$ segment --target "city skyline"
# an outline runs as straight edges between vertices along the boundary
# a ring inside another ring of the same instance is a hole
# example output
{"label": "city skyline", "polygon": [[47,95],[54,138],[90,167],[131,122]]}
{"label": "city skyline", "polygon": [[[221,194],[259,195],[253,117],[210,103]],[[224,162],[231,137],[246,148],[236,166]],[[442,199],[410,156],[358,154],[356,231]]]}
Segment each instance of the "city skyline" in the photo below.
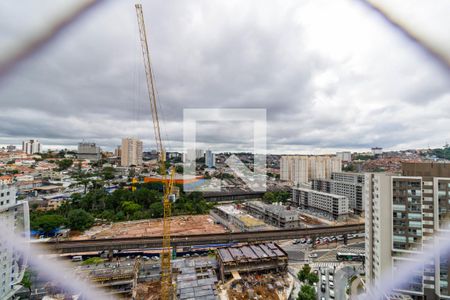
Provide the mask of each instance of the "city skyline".
{"label": "city skyline", "polygon": [[[234,2],[227,3],[174,5],[155,1],[144,1],[148,29],[165,130],[168,138],[168,148],[181,149],[182,116],[183,108],[211,107],[266,108],[268,117],[268,152],[295,153],[300,149],[310,153],[327,153],[342,150],[358,150],[379,146],[385,149],[431,148],[440,147],[450,138],[443,129],[450,126],[446,112],[450,109],[449,76],[428,55],[397,32],[366,7],[356,3],[341,2],[326,6],[319,2],[285,3],[281,6],[269,2],[261,6],[252,1],[245,4]],[[93,140],[104,147],[112,148],[119,143],[122,136],[137,136],[147,145],[154,144],[133,4],[109,2],[93,9],[91,14],[70,27],[34,56],[34,60],[27,61],[1,81],[0,96],[4,110],[1,114],[4,124],[0,133],[0,145],[33,137],[40,140],[45,145],[75,145],[80,139]],[[6,33],[0,40],[7,54],[37,32],[47,28],[42,21],[54,20],[74,6],[75,2],[61,6],[48,2],[26,4],[32,13],[20,25],[9,17],[21,6],[4,4],[0,15]],[[410,8],[395,1],[386,4],[395,17],[404,21],[406,13],[416,17],[414,24],[443,50],[450,48],[445,39],[445,2],[436,1],[432,8],[417,4]],[[240,139],[250,133],[241,125],[238,130],[230,130],[230,124],[204,124],[199,138],[238,151],[245,149]],[[233,24],[227,22],[232,16]]]}

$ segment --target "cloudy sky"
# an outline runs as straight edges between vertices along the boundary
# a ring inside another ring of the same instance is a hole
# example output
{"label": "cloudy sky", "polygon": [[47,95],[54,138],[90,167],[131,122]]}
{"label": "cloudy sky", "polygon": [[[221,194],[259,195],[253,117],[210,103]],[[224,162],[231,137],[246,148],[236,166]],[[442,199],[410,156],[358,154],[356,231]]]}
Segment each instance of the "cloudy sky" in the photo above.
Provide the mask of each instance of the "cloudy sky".
{"label": "cloudy sky", "polygon": [[[183,146],[183,110],[189,108],[218,108],[265,109],[267,114],[267,148],[271,153],[324,153],[339,150],[366,150],[373,146],[396,149],[439,147],[450,141],[450,79],[449,70],[360,1],[259,1],[199,1],[150,1],[142,1],[160,103],[163,132],[169,150],[181,150]],[[39,49],[0,78],[0,144],[20,144],[23,139],[38,138],[47,147],[74,147],[80,140],[93,141],[109,150],[119,144],[122,137],[135,136],[144,140],[144,149],[154,148],[152,124],[139,39],[134,2],[110,0],[95,6]],[[46,33],[53,25],[76,9],[81,1],[0,1],[0,63],[4,62],[29,41]],[[450,5],[447,0],[423,1],[374,1],[388,10],[390,14],[449,59],[450,43],[448,36]],[[253,126],[247,122],[218,121],[201,122],[197,127],[197,139],[206,147],[221,150],[247,150],[252,144]]]}

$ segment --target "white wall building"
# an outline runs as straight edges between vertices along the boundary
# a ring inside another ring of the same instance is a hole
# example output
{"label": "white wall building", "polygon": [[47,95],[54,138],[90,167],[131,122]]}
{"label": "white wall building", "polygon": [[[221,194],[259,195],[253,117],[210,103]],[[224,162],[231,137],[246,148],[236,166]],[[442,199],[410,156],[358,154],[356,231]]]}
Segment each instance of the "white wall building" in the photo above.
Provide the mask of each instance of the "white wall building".
{"label": "white wall building", "polygon": [[347,197],[313,190],[307,188],[299,187],[293,187],[292,194],[292,202],[299,206],[303,208],[310,209],[324,213],[334,219],[339,220],[345,219],[348,215],[349,203]]}
{"label": "white wall building", "polygon": [[[437,167],[429,163],[428,167],[424,164],[410,167],[411,172],[405,174],[405,168],[403,167],[404,176],[396,176],[379,173],[366,174],[364,194],[366,205],[365,221],[366,245],[365,263],[367,284],[371,285],[381,281],[388,282],[395,279],[398,274],[397,268],[402,262],[414,260],[420,262],[417,258],[428,252],[433,251],[443,242],[450,243],[450,177],[433,177],[430,173]],[[395,294],[420,299],[450,299],[450,253],[444,253],[440,255],[435,255],[434,259],[424,262],[422,267],[409,272],[407,283],[396,287]]]}
{"label": "white wall building", "polygon": [[[28,202],[24,201],[16,202],[16,189],[14,186],[0,185],[0,229],[5,236],[17,235],[24,236],[29,239],[29,217]],[[26,265],[26,259],[14,249],[10,242],[2,239],[0,245],[0,299],[10,299],[20,287],[18,285],[22,280]]]}
{"label": "white wall building", "polygon": [[203,157],[204,157],[205,153],[205,151],[201,149],[187,149],[186,153],[184,157],[184,161],[187,162],[194,162],[194,161]]}
{"label": "white wall building", "polygon": [[133,138],[123,138],[121,148],[121,167],[128,167],[132,165],[138,166],[142,165],[143,159],[143,143],[139,139]]}
{"label": "white wall building", "polygon": [[337,151],[336,156],[339,158],[344,162],[351,162],[352,160],[352,155],[350,151],[341,151],[343,152],[338,152]]}
{"label": "white wall building", "polygon": [[30,155],[36,153],[40,153],[41,151],[41,143],[37,140],[31,140],[27,141],[23,141],[22,144],[22,151]]}
{"label": "white wall building", "polygon": [[298,156],[282,156],[280,162],[280,179],[284,181],[290,181],[296,184],[308,182],[312,179],[329,179],[333,172],[342,172],[342,161],[340,158],[333,156],[312,156],[300,155]]}

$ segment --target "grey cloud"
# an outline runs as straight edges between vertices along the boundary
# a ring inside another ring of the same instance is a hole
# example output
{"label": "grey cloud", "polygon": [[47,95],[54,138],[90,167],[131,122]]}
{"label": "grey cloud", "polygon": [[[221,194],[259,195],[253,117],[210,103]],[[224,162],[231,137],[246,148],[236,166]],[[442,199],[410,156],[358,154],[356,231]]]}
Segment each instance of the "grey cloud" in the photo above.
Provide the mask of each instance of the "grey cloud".
{"label": "grey cloud", "polygon": [[[288,1],[281,4],[271,1],[227,1],[189,2],[156,0],[143,2],[165,133],[170,140],[167,144],[177,150],[182,148],[182,114],[184,108],[267,108],[268,147],[276,152],[309,149],[365,148],[376,145],[386,147],[427,144],[440,145],[447,139],[450,119],[445,113],[450,92],[450,79],[396,35],[372,20],[368,12],[358,7],[349,8],[364,16],[364,23],[359,24],[374,36],[357,30],[333,33],[342,37],[331,47],[321,46],[319,33],[314,40],[314,32],[325,25],[331,32],[335,24],[323,22],[319,13],[325,10],[332,14],[334,7],[324,7],[320,1]],[[141,53],[133,3],[121,1],[110,1],[98,7],[32,59],[25,63],[0,86],[1,119],[0,143],[17,143],[28,137],[38,138],[52,145],[72,145],[83,139],[92,140],[107,148],[115,146],[123,136],[138,136],[144,140],[146,148],[154,146],[153,135]],[[23,4],[0,4],[1,45],[16,35],[23,38],[30,30],[58,13],[52,1],[28,2],[26,11],[18,9]],[[251,144],[240,126],[232,127],[225,123],[203,127],[198,136],[203,143],[243,150]],[[29,19],[22,23],[11,17],[2,20],[2,15],[21,13]],[[317,23],[310,24],[304,20],[313,13],[318,13]],[[33,7],[39,8],[37,16],[32,14]],[[365,47],[373,39],[374,47]],[[332,40],[334,36],[325,36],[324,40]],[[347,36],[355,37],[348,43]],[[423,128],[416,128],[419,122]]]}

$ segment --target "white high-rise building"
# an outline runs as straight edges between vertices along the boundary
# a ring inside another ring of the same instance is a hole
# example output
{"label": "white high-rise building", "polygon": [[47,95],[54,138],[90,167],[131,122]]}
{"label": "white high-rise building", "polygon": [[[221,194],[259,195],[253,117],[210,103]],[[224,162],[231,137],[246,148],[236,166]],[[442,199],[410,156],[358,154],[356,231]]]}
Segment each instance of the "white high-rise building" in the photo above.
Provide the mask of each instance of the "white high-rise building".
{"label": "white high-rise building", "polygon": [[[16,202],[16,189],[14,186],[0,185],[0,229],[3,235],[10,237],[14,235],[29,238],[29,215],[28,202],[24,201]],[[23,277],[27,261],[28,260],[15,250],[9,241],[0,240],[0,299],[10,299],[20,287],[18,285],[21,281]]]}
{"label": "white high-rise building", "polygon": [[351,162],[352,160],[352,156],[350,151],[343,151],[341,152],[337,152],[336,155],[338,157],[344,162]]}
{"label": "white high-rise building", "polygon": [[194,161],[203,157],[204,157],[205,151],[201,149],[187,149],[184,159],[185,162],[194,162]]}
{"label": "white high-rise building", "polygon": [[341,172],[342,168],[342,161],[339,157],[323,156],[311,156],[301,155],[299,156],[282,156],[280,162],[280,179],[286,181],[290,181],[296,184],[309,182],[312,179],[330,179],[333,172]]}
{"label": "white high-rise building", "polygon": [[37,140],[31,140],[27,141],[23,141],[22,144],[22,151],[29,155],[42,152],[41,151],[41,143]]}
{"label": "white high-rise building", "polygon": [[138,166],[142,165],[143,149],[143,145],[142,141],[139,140],[134,138],[123,138],[122,140],[121,153],[121,166],[126,167],[133,165]]}
{"label": "white high-rise building", "polygon": [[212,168],[215,167],[215,155],[211,150],[207,150],[205,153],[205,164],[208,168]]}
{"label": "white high-rise building", "polygon": [[[365,223],[366,248],[365,263],[367,285],[392,281],[398,276],[407,277],[407,282],[400,286],[396,286],[394,292],[398,299],[450,299],[450,253],[435,254],[433,258],[422,263],[419,258],[437,249],[441,243],[450,243],[450,164],[416,163],[403,163],[402,168],[403,176],[397,176],[378,173],[366,174],[364,189],[364,196],[366,204]],[[406,261],[416,261],[420,267],[408,271],[407,275],[399,273],[398,267]]]}

